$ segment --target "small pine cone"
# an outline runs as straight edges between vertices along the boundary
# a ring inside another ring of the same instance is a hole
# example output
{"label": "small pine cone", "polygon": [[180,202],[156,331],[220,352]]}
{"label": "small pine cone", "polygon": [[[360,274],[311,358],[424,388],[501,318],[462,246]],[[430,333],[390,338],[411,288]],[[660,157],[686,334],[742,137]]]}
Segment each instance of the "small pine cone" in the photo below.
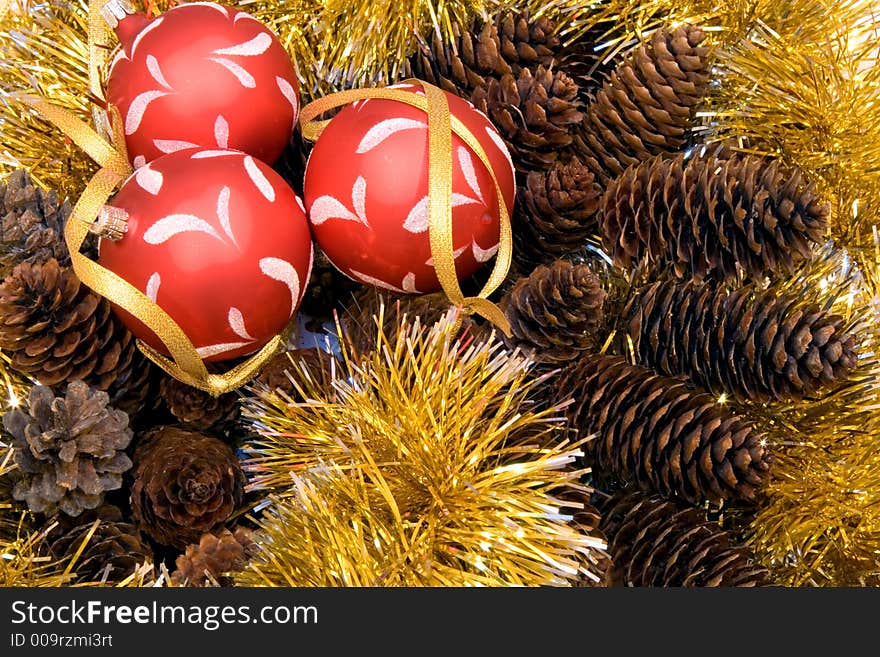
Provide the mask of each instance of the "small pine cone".
{"label": "small pine cone", "polygon": [[657,29],[649,42],[635,50],[632,56],[618,65],[587,106],[585,119],[577,136],[578,153],[603,185],[618,176],[628,167],[657,154],[675,152],[685,144],[695,108],[707,90],[709,81],[708,49],[699,45],[704,40],[704,33],[698,27],[683,25],[673,30]]}
{"label": "small pine cone", "polygon": [[706,520],[701,510],[642,492],[624,489],[603,503],[600,508],[603,518],[600,528],[609,538],[609,551],[613,565],[609,572],[609,585],[635,587],[753,587],[770,585],[768,570],[758,564],[748,548],[731,545],[730,535],[715,523]]}
{"label": "small pine cone", "polygon": [[844,379],[856,364],[855,335],[843,334],[844,318],[827,313],[814,303],[801,303],[793,294],[779,295],[772,289],[760,290],[750,285],[731,291],[715,282],[681,283],[661,281],[651,285],[632,298],[626,312],[637,356],[641,363],[672,375],[686,375],[695,383],[717,394],[723,392],[741,401],[799,400]]}
{"label": "small pine cone", "polygon": [[160,381],[159,394],[174,417],[187,428],[202,432],[211,431],[219,432],[235,422],[239,415],[239,394],[232,392],[215,397],[210,394],[179,381],[165,374]]}
{"label": "small pine cone", "polygon": [[513,344],[528,352],[539,362],[556,363],[569,361],[580,353],[596,346],[597,332],[603,317],[602,307],[606,294],[602,289],[598,278],[589,265],[572,263],[559,259],[550,266],[540,266],[529,276],[518,281],[512,290],[502,298],[501,306],[511,325]]}
{"label": "small pine cone", "polygon": [[524,172],[550,167],[556,162],[561,152],[572,144],[574,131],[583,119],[577,98],[578,86],[566,73],[539,66],[533,71],[527,68],[522,69],[518,75],[506,74],[498,78],[487,78],[486,86],[476,88],[470,98],[475,107],[485,113],[499,131],[510,152],[517,170]]}
{"label": "small pine cone", "polygon": [[133,515],[141,530],[162,545],[183,548],[186,544],[197,541],[203,533],[210,531],[225,522],[242,501],[245,478],[238,459],[230,447],[219,439],[173,426],[155,428],[142,437],[135,451],[131,502]]}
{"label": "small pine cone", "polygon": [[172,582],[179,586],[201,587],[213,581],[223,585],[231,585],[229,574],[244,570],[248,559],[252,556],[256,547],[252,532],[243,527],[237,527],[234,533],[225,528],[213,533],[204,533],[197,544],[191,544],[186,547],[185,553],[176,558],[176,569],[171,576]]}
{"label": "small pine cone", "polygon": [[531,21],[526,14],[499,14],[495,22],[487,22],[480,26],[476,24],[467,30],[458,29],[458,34],[451,43],[445,41],[435,32],[430,44],[423,42],[420,52],[410,59],[410,75],[440,87],[447,91],[467,97],[476,89],[487,86],[487,78],[498,78],[510,74],[517,75],[523,67],[535,68],[540,65],[549,69],[554,65],[556,52],[560,49],[561,41],[555,33],[555,23],[546,17]]}
{"label": "small pine cone", "polygon": [[330,261],[320,248],[314,247],[314,259],[307,288],[299,309],[303,313],[317,320],[329,320],[333,318],[333,311],[342,307],[349,302],[354,291],[362,287],[361,283],[353,280],[338,270]]}
{"label": "small pine cone", "polygon": [[43,385],[54,386],[73,380],[83,380],[91,387],[109,392],[111,403],[130,412],[141,406],[148,393],[147,383],[152,365],[138,351],[135,339],[113,312],[108,301],[81,284],[71,268],[62,266],[53,258],[43,263],[21,263],[0,285],[0,348],[10,355],[12,368],[34,378]]}
{"label": "small pine cone", "polygon": [[0,278],[6,277],[20,263],[43,263],[53,258],[66,264],[70,259],[63,236],[64,225],[72,209],[67,201],[60,204],[54,191],[47,193],[35,186],[26,170],[15,170],[5,184],[0,184]]}
{"label": "small pine cone", "polygon": [[768,477],[771,458],[764,446],[762,436],[746,421],[729,413],[710,395],[692,390],[681,380],[659,375],[645,367],[628,364],[623,358],[603,355],[585,355],[559,379],[559,398],[575,398],[567,410],[570,423],[583,435],[597,434],[592,455],[599,472],[609,472],[626,481],[635,481],[643,488],[651,488],[665,496],[676,495],[689,502],[696,503],[706,500],[715,502],[735,498],[753,499],[757,489]]}
{"label": "small pine cone", "polygon": [[122,474],[131,468],[132,463],[125,451],[132,438],[127,415],[108,406],[109,399],[106,393],[92,389],[80,381],[69,382],[64,397],[56,397],[50,388],[38,384],[30,390],[28,413],[14,408],[3,415],[3,425],[13,438],[15,461],[22,476],[15,484],[13,492],[14,499],[26,501],[32,511],[50,514],[59,509],[70,516],[78,516],[83,510],[96,508],[103,502],[105,492],[122,488]]}
{"label": "small pine cone", "polygon": [[73,570],[80,582],[96,582],[105,581],[109,583],[119,582],[130,575],[141,565],[152,560],[151,550],[143,543],[136,527],[132,524],[124,521],[120,509],[110,505],[104,505],[92,512],[85,512],[78,519],[78,524],[68,528],[50,543],[49,550],[54,559],[72,558],[81,547],[96,520],[100,522],[78,558],[74,561]]}
{"label": "small pine cone", "polygon": [[[406,316],[411,326],[417,316],[422,327],[429,327],[445,316],[451,310],[451,304],[443,292],[421,295],[397,294],[371,287],[367,287],[357,292],[339,319],[348,342],[360,354],[370,352],[376,345],[380,309],[384,306],[382,328],[387,339],[392,342],[396,339],[401,319]],[[464,323],[469,324],[469,318],[464,318]]]}
{"label": "small pine cone", "polygon": [[825,229],[829,208],[821,204],[814,185],[806,183],[799,169],[785,167],[778,162],[750,155],[719,159],[712,155],[687,159],[681,155],[672,158],[657,157],[630,168],[608,186],[602,199],[599,213],[604,245],[619,266],[628,267],[641,258],[671,263],[676,276],[703,277],[712,271],[734,279],[740,270],[749,276],[762,281],[767,275],[790,275],[798,263],[810,256],[811,246],[821,240]]}
{"label": "small pine cone", "polygon": [[265,386],[271,391],[282,392],[291,398],[302,401],[297,393],[291,377],[296,380],[301,376],[299,367],[305,367],[311,378],[317,382],[325,383],[331,381],[334,357],[322,349],[314,348],[294,349],[277,355],[264,366],[256,378],[255,383]]}
{"label": "small pine cone", "polygon": [[[601,520],[600,512],[594,507],[591,501],[589,492],[568,488],[556,493],[555,497],[563,503],[558,512],[573,517],[568,524],[581,532],[607,543],[606,538],[599,528]],[[590,562],[590,569],[597,579],[582,575],[575,583],[575,587],[596,587],[603,586],[611,565],[608,555],[604,550],[594,549],[586,556]]]}
{"label": "small pine cone", "polygon": [[602,190],[595,182],[593,174],[576,158],[564,164],[557,162],[549,170],[528,172],[524,185],[518,188],[518,197],[513,216],[513,228],[515,243],[514,257],[529,269],[538,264],[546,264],[555,259],[582,249],[588,238],[599,233],[596,215]]}

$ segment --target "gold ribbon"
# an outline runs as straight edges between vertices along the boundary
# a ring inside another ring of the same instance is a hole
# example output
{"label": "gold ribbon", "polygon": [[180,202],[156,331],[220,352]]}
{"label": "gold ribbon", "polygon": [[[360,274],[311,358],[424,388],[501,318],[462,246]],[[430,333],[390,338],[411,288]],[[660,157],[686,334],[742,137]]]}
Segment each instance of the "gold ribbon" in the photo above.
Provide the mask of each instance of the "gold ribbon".
{"label": "gold ribbon", "polygon": [[[363,99],[385,99],[404,103],[425,111],[428,118],[429,151],[428,156],[429,180],[428,198],[430,247],[436,273],[442,288],[451,303],[462,308],[466,312],[483,316],[507,335],[511,335],[509,322],[500,308],[487,299],[501,285],[510,268],[512,253],[512,233],[510,219],[500,187],[490,161],[480,143],[460,120],[451,115],[445,93],[437,87],[420,80],[408,80],[405,82],[421,85],[426,94],[422,96],[398,89],[382,88],[349,90],[331,94],[314,101],[303,108],[299,120],[304,138],[315,141],[329,122],[315,119],[329,110]],[[493,269],[488,280],[476,297],[465,297],[460,287],[455,267],[452,227],[452,134],[456,135],[466,143],[484,164],[491,175],[500,211],[500,235],[499,246]]]}
{"label": "gold ribbon", "polygon": [[[109,106],[111,133],[110,143],[72,113],[41,98],[21,95],[17,98],[58,128],[84,151],[101,167],[91,180],[75,205],[65,227],[65,240],[69,250],[74,271],[82,283],[136,317],[158,336],[171,355],[171,360],[138,339],[137,345],[144,355],[174,378],[216,396],[238,388],[252,378],[267,361],[286,345],[294,322],[290,322],[282,333],[273,337],[260,351],[223,374],[210,374],[191,341],[177,323],[157,304],[127,281],[80,253],[80,249],[96,217],[115,190],[133,172],[128,160],[122,127],[123,123],[116,107]],[[102,36],[107,32],[98,27],[95,18],[100,19],[100,10],[106,0],[91,0],[89,21],[90,77],[92,86],[99,77],[91,78],[92,71],[99,71],[97,50],[101,50]]]}

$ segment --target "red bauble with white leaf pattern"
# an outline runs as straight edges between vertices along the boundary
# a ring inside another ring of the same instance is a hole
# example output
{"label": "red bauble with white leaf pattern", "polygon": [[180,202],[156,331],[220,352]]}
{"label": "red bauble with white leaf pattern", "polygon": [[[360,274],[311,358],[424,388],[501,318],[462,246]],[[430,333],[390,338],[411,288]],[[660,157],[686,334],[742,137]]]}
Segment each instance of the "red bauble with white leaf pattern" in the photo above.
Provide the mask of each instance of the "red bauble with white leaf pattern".
{"label": "red bauble with white leaf pattern", "polygon": [[[401,292],[426,293],[441,289],[432,260],[428,226],[428,128],[426,112],[407,104],[383,99],[367,99],[347,107],[331,120],[312,149],[305,175],[304,194],[315,239],[332,263],[343,273],[360,282]],[[494,256],[499,246],[500,224],[499,202],[489,170],[465,142],[453,133],[453,211],[453,245],[459,281],[472,274]],[[447,93],[450,110],[477,138],[489,160],[500,187],[508,213],[512,210],[515,192],[513,166],[506,147],[490,121],[466,101]],[[421,86],[406,84],[393,87],[422,94]]]}
{"label": "red bauble with white leaf pattern", "polygon": [[135,167],[177,150],[198,147],[242,150],[267,163],[274,163],[288,142],[299,110],[298,83],[293,64],[277,37],[265,26],[247,13],[215,3],[191,3],[178,6],[150,21],[138,13],[125,17],[116,28],[122,47],[111,67],[107,85],[107,100],[120,110],[129,156]]}
{"label": "red bauble with white leaf pattern", "polygon": [[[99,263],[125,279],[161,306],[189,337],[205,361],[220,361],[257,351],[284,328],[297,309],[309,279],[312,257],[312,241],[302,202],[280,176],[267,165],[240,151],[191,149],[166,155],[136,170],[108,204],[129,213],[127,231],[120,241],[101,240]],[[115,309],[135,335],[164,354],[168,352],[156,335],[130,313]]]}

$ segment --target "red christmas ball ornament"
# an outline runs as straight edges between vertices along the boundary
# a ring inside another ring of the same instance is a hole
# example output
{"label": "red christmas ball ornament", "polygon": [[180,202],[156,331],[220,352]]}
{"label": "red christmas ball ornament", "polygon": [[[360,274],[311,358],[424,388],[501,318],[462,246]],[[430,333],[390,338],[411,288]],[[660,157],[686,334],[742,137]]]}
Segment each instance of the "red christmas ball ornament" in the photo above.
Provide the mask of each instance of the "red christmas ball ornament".
{"label": "red christmas ball ornament", "polygon": [[[425,112],[407,104],[385,99],[360,100],[339,112],[324,129],[313,148],[305,172],[304,195],[315,239],[334,266],[356,281],[400,292],[425,293],[440,289],[430,248],[428,204],[428,120]],[[500,231],[500,205],[490,172],[474,151],[457,135],[452,136],[452,234],[457,277],[461,280],[477,271],[498,250]],[[446,93],[451,114],[459,119],[479,142],[498,181],[508,213],[512,211],[515,192],[513,165],[508,151],[493,124],[467,101]],[[405,84],[393,87],[417,94],[425,94],[419,85]]]}
{"label": "red christmas ball ornament", "polygon": [[197,2],[177,6],[151,20],[139,14],[124,15],[115,27],[122,47],[111,65],[107,86],[107,100],[120,110],[129,156],[134,166],[138,167],[165,154],[192,147],[238,149],[270,164],[278,158],[288,142],[299,111],[298,81],[290,58],[274,33],[251,15],[231,7],[208,2]]}
{"label": "red christmas ball ornament", "polygon": [[[98,262],[142,291],[173,318],[190,339],[204,361],[220,361],[255,352],[282,331],[299,306],[309,278],[312,261],[312,241],[302,202],[280,176],[264,163],[245,153],[229,150],[189,149],[166,155],[134,171],[105,209],[110,214],[122,211],[128,214],[126,231],[119,241],[101,239]],[[124,322],[136,336],[162,353],[168,353],[160,339],[137,318],[116,307]]]}

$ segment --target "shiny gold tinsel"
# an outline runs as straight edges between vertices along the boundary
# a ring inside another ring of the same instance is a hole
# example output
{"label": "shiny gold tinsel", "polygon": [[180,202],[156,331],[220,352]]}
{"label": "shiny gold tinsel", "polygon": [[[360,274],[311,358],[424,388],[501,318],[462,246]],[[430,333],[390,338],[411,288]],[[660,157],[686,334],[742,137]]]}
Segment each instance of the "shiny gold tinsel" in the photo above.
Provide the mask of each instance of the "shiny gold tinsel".
{"label": "shiny gold tinsel", "polygon": [[561,508],[577,505],[561,500],[588,493],[577,481],[584,473],[572,467],[581,446],[563,441],[559,408],[539,411],[529,406],[528,398],[544,381],[528,375],[531,363],[522,356],[505,350],[493,336],[485,342],[456,338],[451,314],[428,329],[402,318],[403,329],[391,340],[378,328],[376,349],[355,357],[343,337],[338,369],[329,387],[317,386],[303,365],[294,376],[302,404],[265,389],[253,391],[244,412],[260,435],[250,446],[246,465],[255,489],[273,492],[256,537],[262,551],[236,580],[242,585],[351,586],[569,585],[583,579],[599,580],[595,568],[604,547],[602,540],[576,529]]}

